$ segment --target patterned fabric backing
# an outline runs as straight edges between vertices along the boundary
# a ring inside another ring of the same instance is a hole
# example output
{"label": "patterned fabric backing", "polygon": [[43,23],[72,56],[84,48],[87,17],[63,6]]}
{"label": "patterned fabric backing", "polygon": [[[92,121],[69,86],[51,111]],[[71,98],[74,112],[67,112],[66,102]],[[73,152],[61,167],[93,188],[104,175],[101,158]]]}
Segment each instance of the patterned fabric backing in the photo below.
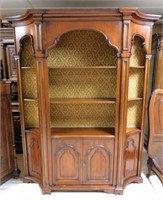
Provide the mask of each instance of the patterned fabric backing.
{"label": "patterned fabric backing", "polygon": [[135,127],[140,128],[141,126],[141,122],[142,106],[142,101],[138,100],[140,101],[129,101],[128,104],[127,120],[127,125],[128,129],[130,127]]}
{"label": "patterned fabric backing", "polygon": [[144,81],[144,68],[130,68],[129,73],[129,86],[128,97],[131,98],[143,97]]}
{"label": "patterned fabric backing", "polygon": [[48,52],[48,66],[53,68],[66,67],[71,67],[92,66],[116,66],[117,64],[117,50],[108,44],[108,42],[104,36],[102,34],[95,31],[88,30],[78,30],[76,31],[72,31],[65,34],[61,36],[60,40],[56,46],[56,47],[51,48]]}
{"label": "patterned fabric backing", "polygon": [[61,68],[63,69],[49,69],[49,90],[50,98],[103,98],[116,97],[116,77],[117,79],[116,73],[117,69],[100,69],[102,68],[94,69],[82,69],[74,68],[76,69],[68,68],[70,69],[65,69]]}
{"label": "patterned fabric backing", "polygon": [[29,69],[25,68],[27,69],[21,69],[21,73],[22,85],[23,94],[23,98],[37,98],[37,88],[36,73],[36,69],[34,68],[27,68]]}
{"label": "patterned fabric backing", "polygon": [[23,40],[22,45],[22,49],[20,59],[20,63],[21,67],[34,67],[35,62],[33,53],[32,49],[32,45],[30,37],[27,37]]}
{"label": "patterned fabric backing", "polygon": [[25,101],[25,99],[23,103],[24,108],[25,124],[25,126],[26,128],[31,127],[39,127],[38,112],[38,103],[34,101]]}
{"label": "patterned fabric backing", "polygon": [[115,104],[51,104],[50,108],[51,124],[52,127],[102,127],[115,127]]}

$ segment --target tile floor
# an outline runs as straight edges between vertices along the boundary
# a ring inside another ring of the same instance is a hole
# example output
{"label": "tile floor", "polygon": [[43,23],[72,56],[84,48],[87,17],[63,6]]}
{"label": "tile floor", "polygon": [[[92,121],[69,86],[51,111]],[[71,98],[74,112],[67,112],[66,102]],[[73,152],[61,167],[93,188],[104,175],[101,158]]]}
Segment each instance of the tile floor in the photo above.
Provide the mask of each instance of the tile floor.
{"label": "tile floor", "polygon": [[[22,182],[22,178],[16,179],[11,179],[2,185],[0,187],[0,200],[55,200],[67,200],[65,199],[76,200],[80,199],[89,200],[91,199],[96,200],[140,200],[144,199],[151,200],[163,200],[163,186],[160,181],[157,177],[156,175],[152,174],[149,179],[146,178],[147,166],[146,168],[147,155],[145,149],[143,152],[143,162],[142,173],[143,183],[133,183],[129,185],[125,188],[124,193],[123,195],[118,195],[108,194],[101,192],[54,192],[50,195],[42,195],[41,191],[38,184],[32,183],[28,184]],[[18,163],[20,166],[19,162]]]}

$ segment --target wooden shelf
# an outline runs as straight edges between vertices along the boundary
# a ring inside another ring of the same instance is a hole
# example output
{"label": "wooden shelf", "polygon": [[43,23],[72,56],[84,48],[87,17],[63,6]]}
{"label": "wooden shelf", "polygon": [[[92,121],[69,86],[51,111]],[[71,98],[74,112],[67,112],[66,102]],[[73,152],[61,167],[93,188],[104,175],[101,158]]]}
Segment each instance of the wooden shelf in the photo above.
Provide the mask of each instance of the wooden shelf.
{"label": "wooden shelf", "polygon": [[130,68],[135,68],[144,69],[146,67],[144,66],[130,66]]}
{"label": "wooden shelf", "polygon": [[133,98],[129,98],[128,101],[142,101],[144,99],[141,97],[137,97]]}
{"label": "wooden shelf", "polygon": [[83,104],[102,103],[100,104],[105,103],[103,104],[110,103],[108,104],[113,103],[113,105],[116,101],[116,99],[114,98],[51,98],[50,101],[50,103],[59,104],[64,104],[68,103],[67,104],[71,103],[75,104],[75,103],[79,104],[77,103]]}
{"label": "wooden shelf", "polygon": [[54,67],[50,66],[47,68],[52,69],[88,69],[86,68],[91,69],[97,69],[95,68],[100,69],[100,68],[103,69],[115,69],[118,67],[116,66],[72,66],[74,67],[68,66],[69,67],[65,66],[67,67],[63,66],[56,66]]}
{"label": "wooden shelf", "polygon": [[113,128],[51,128],[51,132],[52,138],[60,138],[64,137],[65,139],[65,137],[76,138],[91,137],[94,138],[99,137],[97,138],[102,137],[107,137],[112,138],[116,137],[114,135],[115,129]]}
{"label": "wooden shelf", "polygon": [[22,100],[32,102],[37,102],[38,100],[37,99],[25,98]]}
{"label": "wooden shelf", "polygon": [[130,127],[132,128],[128,127],[126,130],[126,134],[129,135],[136,132],[141,132],[141,129],[140,128],[136,128]]}
{"label": "wooden shelf", "polygon": [[29,67],[21,67],[21,69],[36,69],[36,67],[31,67],[27,66]]}

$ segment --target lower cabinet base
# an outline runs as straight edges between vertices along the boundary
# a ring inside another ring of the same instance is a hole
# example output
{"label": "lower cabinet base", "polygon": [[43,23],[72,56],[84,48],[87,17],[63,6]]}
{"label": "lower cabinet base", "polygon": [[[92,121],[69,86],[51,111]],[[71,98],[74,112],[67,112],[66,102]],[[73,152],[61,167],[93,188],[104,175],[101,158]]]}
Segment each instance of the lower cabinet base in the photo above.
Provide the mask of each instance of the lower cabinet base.
{"label": "lower cabinet base", "polygon": [[40,180],[30,177],[26,177],[22,180],[26,183],[29,183],[34,182],[39,184],[42,191],[42,194],[51,194],[51,192],[64,191],[68,191],[73,192],[71,191],[82,192],[91,192],[96,191],[103,192],[111,194],[122,195],[125,188],[125,187],[131,183],[142,183],[143,181],[142,177],[140,176],[136,176],[127,179],[122,186],[116,186],[104,184],[105,185],[99,184],[100,185],[92,184],[73,184],[75,185],[67,184],[68,185],[64,184],[63,185],[59,184],[48,186],[50,185],[44,186],[42,185],[40,181]]}

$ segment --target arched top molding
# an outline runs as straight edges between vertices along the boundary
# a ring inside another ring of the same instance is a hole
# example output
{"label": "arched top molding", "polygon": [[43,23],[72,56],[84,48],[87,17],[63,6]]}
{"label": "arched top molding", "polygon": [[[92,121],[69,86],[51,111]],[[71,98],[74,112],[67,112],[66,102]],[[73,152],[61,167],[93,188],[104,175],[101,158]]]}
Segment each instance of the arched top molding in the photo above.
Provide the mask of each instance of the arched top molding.
{"label": "arched top molding", "polygon": [[46,50],[45,54],[46,56],[48,55],[48,51],[54,47],[56,47],[59,43],[63,36],[69,33],[77,31],[90,31],[94,32],[93,31],[98,34],[101,34],[104,38],[105,41],[107,41],[108,45],[109,46],[113,48],[117,51],[117,53],[119,52],[119,48],[111,42],[108,36],[103,32],[99,30],[95,29],[91,28],[93,29],[88,29],[82,28],[80,29],[71,29],[67,31],[62,33],[55,38],[54,39],[53,41]]}
{"label": "arched top molding", "polygon": [[23,49],[23,42],[27,39],[29,39],[31,43],[32,53],[34,56],[35,52],[34,47],[34,43],[33,36],[29,34],[25,35],[24,36],[20,38],[19,43],[20,48],[18,54],[19,55],[20,55]]}
{"label": "arched top molding", "polygon": [[85,156],[86,158],[91,151],[97,149],[95,150],[102,149],[103,150],[110,156],[111,153],[110,152],[104,145],[94,145],[92,146],[86,151]]}
{"label": "arched top molding", "polygon": [[132,48],[132,47],[134,44],[135,37],[139,37],[137,38],[141,39],[142,43],[142,47],[144,52],[145,52],[146,55],[147,53],[146,46],[146,42],[144,37],[142,35],[138,34],[133,34],[131,40],[131,50]]}
{"label": "arched top molding", "polygon": [[88,20],[93,20],[97,19],[97,17],[104,20],[108,19],[117,20],[122,20],[124,16],[129,16],[134,20],[138,22],[138,21],[145,22],[151,22],[153,23],[158,20],[161,16],[162,15],[157,15],[145,14],[141,12],[136,8],[130,8],[110,9],[96,9],[92,8],[94,9],[29,9],[24,15],[12,16],[7,18],[8,22],[12,22],[13,26],[17,26],[29,24],[35,21],[57,20],[63,19],[70,19],[74,21],[79,20],[79,18],[83,18]]}

